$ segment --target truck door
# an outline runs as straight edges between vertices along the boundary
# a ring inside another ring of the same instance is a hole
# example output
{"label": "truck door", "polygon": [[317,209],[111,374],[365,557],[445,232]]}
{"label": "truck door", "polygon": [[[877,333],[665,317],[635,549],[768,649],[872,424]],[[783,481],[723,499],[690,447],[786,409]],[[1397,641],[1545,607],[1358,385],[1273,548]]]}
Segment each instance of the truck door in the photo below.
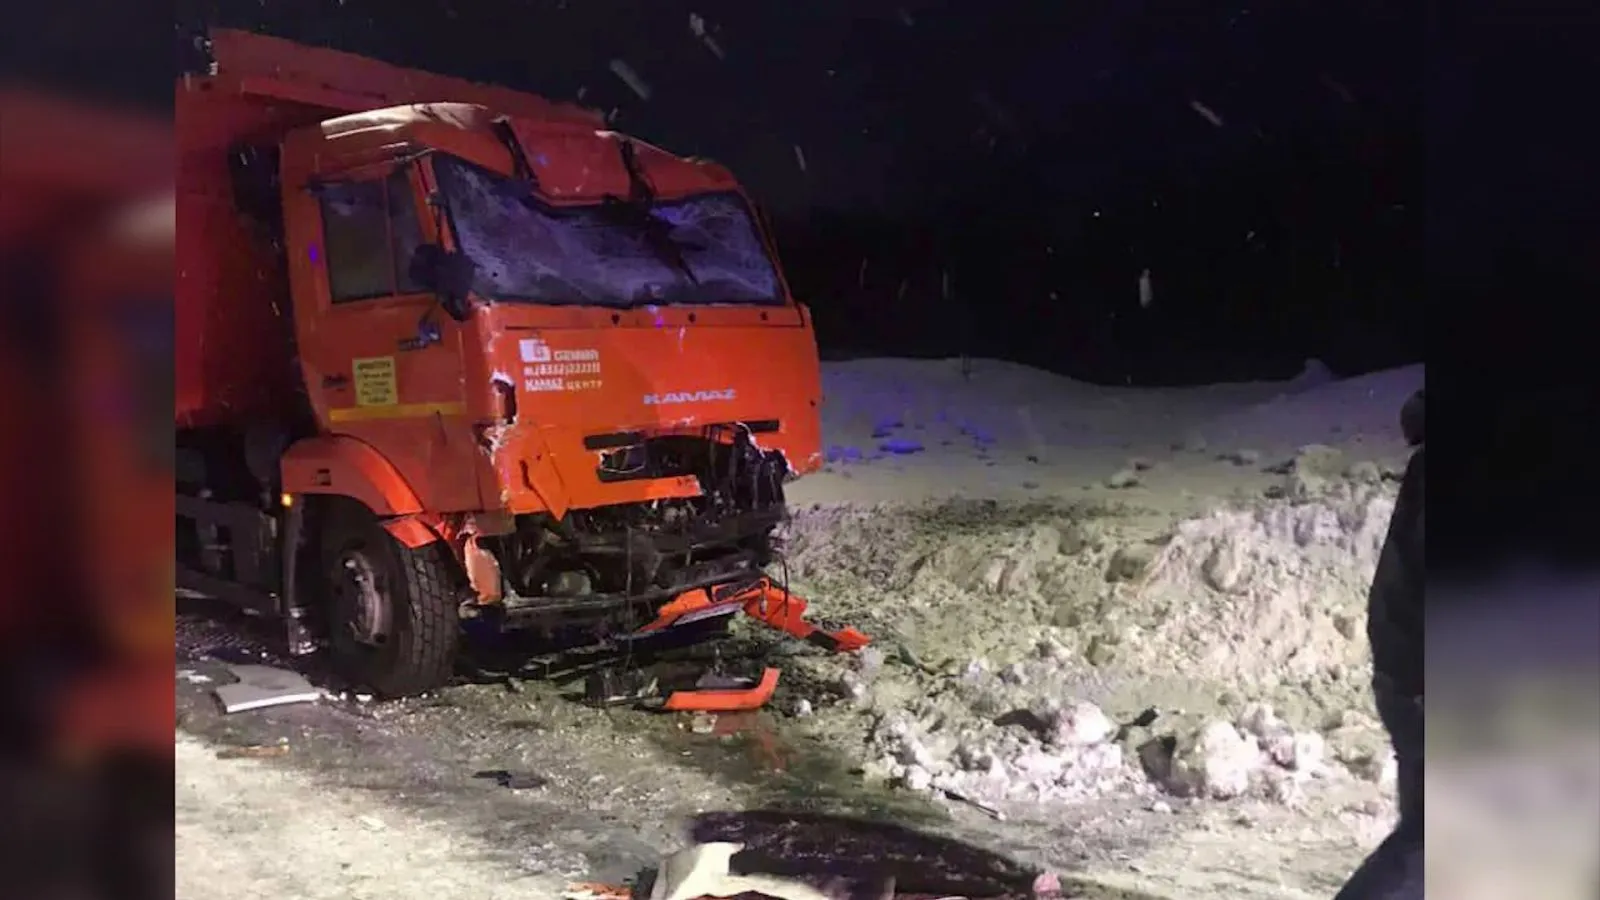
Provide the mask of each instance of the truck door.
{"label": "truck door", "polygon": [[326,431],[360,438],[394,463],[429,509],[441,512],[480,509],[475,468],[475,447],[466,406],[462,327],[439,309],[435,298],[409,276],[411,254],[425,240],[415,165],[316,184],[300,201],[299,250],[310,279],[295,279],[296,291],[309,282],[313,297],[296,297],[301,363],[318,420]]}

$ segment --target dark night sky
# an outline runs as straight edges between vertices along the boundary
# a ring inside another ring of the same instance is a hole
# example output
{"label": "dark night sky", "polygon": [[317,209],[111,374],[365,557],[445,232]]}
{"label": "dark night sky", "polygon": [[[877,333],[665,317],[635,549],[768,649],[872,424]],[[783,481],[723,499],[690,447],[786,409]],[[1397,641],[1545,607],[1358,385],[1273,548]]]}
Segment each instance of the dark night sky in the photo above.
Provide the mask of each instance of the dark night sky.
{"label": "dark night sky", "polygon": [[[216,3],[194,0],[179,23],[237,26],[532,90],[618,112],[617,126],[672,149],[728,162],[772,212],[796,292],[816,308],[824,353],[998,354],[1096,380],[1150,382],[1289,375],[1309,355],[1348,373],[1421,358],[1424,291],[1484,294],[1522,289],[1531,276],[1578,291],[1594,283],[1595,181],[1570,89],[1586,83],[1591,14],[1519,6],[1508,14],[1465,0],[1425,23],[1420,6],[1379,2],[1212,3],[1002,0],[980,3],[815,0],[802,4],[754,4],[717,0],[484,0],[454,4],[315,0]],[[86,32],[65,21],[15,30],[6,56],[71,81],[85,56],[109,58],[129,26]],[[607,67],[622,59],[651,84],[651,99],[641,101]],[[1156,279],[1156,303],[1139,309],[1133,279],[1147,265]],[[691,30],[691,13],[701,17],[726,58],[718,59]],[[51,34],[77,42],[72,57],[45,54]],[[1222,119],[1216,127],[1190,105],[1197,100]],[[953,285],[951,302],[940,300],[943,277]]]}
{"label": "dark night sky", "polygon": [[[1005,0],[983,3],[816,0],[801,4],[755,4],[718,0],[520,0],[394,5],[368,0],[232,3],[197,18],[521,88],[615,112],[617,127],[679,152],[710,156],[731,166],[772,214],[796,292],[815,307],[825,354],[1001,355],[1096,380],[1146,382],[1285,376],[1311,355],[1352,371],[1419,358],[1422,118],[1421,16],[1380,1],[1278,4]],[[1149,267],[1159,296],[1149,310],[1137,306],[1137,273]],[[610,69],[618,59],[649,85],[643,99]]]}
{"label": "dark night sky", "polygon": [[[1288,133],[1309,132],[1340,142],[1367,143],[1420,124],[1420,18],[1383,11],[1395,5],[1371,0],[1349,4],[1271,4],[1267,11],[1236,3],[999,0],[983,4],[821,0],[800,4],[754,4],[721,0],[504,0],[415,3],[398,15],[393,4],[368,0],[228,3],[205,19],[526,89],[617,112],[617,126],[679,151],[713,156],[731,165],[776,212],[819,207],[903,209],[944,191],[929,162],[942,166],[1045,165],[1049,189],[1117,191],[1160,170],[1198,175],[1221,159],[1273,151],[1258,145]],[[650,100],[641,99],[607,68],[614,58],[632,67],[651,86]],[[1227,123],[1216,129],[1190,107],[1191,100],[1206,104]],[[720,59],[690,27],[695,15],[724,55]]]}

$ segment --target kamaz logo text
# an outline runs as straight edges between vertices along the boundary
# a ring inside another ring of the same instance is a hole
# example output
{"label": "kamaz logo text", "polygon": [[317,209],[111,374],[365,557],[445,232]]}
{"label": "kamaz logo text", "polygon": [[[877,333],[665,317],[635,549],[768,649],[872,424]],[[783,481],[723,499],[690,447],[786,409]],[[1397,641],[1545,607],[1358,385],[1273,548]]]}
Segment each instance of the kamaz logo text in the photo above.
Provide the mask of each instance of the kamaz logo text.
{"label": "kamaz logo text", "polygon": [[650,394],[644,395],[643,400],[644,405],[661,405],[717,401],[730,401],[735,399],[735,389],[724,389],[722,390],[705,390],[690,392],[671,392],[660,394]]}

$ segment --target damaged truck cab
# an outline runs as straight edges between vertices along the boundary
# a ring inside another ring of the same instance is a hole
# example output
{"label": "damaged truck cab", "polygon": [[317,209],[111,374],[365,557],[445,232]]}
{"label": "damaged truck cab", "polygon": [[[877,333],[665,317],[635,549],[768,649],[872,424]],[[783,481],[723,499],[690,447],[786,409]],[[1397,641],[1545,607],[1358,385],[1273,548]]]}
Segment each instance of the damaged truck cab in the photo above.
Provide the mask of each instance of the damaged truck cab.
{"label": "damaged truck cab", "polygon": [[790,296],[765,229],[732,174],[712,162],[683,159],[610,130],[590,111],[255,35],[215,32],[210,70],[179,85],[179,585],[286,618],[295,650],[327,646],[352,678],[393,696],[431,689],[450,677],[461,618],[505,628],[587,629],[598,637],[637,627],[682,592],[759,577],[784,510],[783,483],[820,466],[820,369],[807,310]]}

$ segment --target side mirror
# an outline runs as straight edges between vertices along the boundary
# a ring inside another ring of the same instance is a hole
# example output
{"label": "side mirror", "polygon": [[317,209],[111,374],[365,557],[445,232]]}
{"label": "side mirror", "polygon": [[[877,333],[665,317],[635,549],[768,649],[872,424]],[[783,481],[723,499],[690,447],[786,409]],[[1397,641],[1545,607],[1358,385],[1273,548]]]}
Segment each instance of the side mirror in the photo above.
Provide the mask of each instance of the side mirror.
{"label": "side mirror", "polygon": [[469,257],[461,253],[448,251],[436,244],[424,244],[417,246],[408,264],[408,273],[413,280],[436,294],[445,312],[458,322],[467,320],[470,310],[468,298],[475,275],[475,265]]}

